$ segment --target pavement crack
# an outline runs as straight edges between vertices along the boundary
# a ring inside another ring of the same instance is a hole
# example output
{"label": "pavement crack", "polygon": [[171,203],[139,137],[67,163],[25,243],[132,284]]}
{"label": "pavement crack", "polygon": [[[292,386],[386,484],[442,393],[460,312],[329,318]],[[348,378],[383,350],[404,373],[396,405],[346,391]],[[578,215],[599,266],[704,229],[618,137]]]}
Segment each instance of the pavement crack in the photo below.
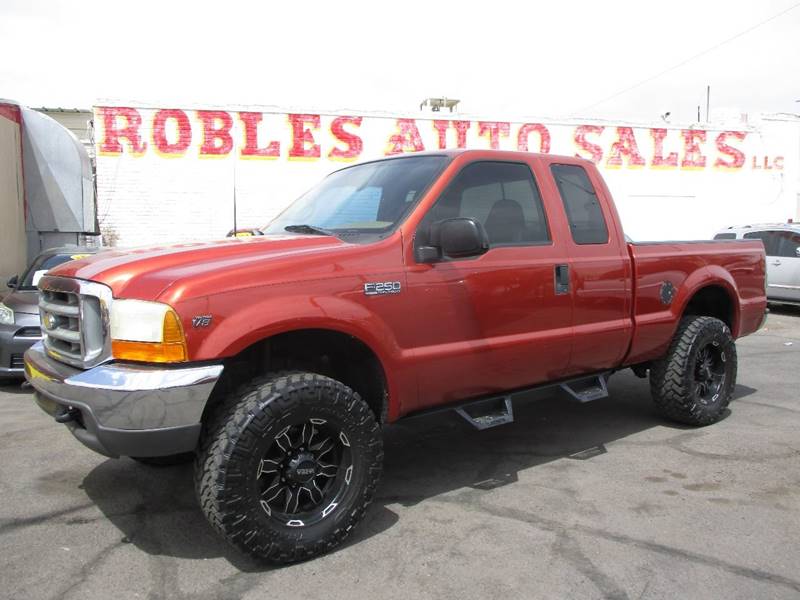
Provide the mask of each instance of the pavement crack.
{"label": "pavement crack", "polygon": [[433,501],[455,504],[468,509],[487,513],[498,518],[507,519],[532,525],[559,535],[569,531],[577,531],[586,535],[598,538],[687,561],[691,563],[721,570],[742,577],[787,588],[800,593],[800,581],[759,569],[742,566],[696,552],[670,546],[656,542],[640,539],[577,523],[567,525],[559,521],[540,516],[515,508],[493,506],[480,499],[480,493],[472,490],[467,490],[457,495],[437,498]]}
{"label": "pavement crack", "polygon": [[70,581],[76,578],[78,579],[64,589],[60,591],[53,596],[53,600],[63,600],[67,598],[74,592],[80,589],[89,579],[93,571],[110,557],[111,553],[123,544],[120,540],[114,543],[106,546],[96,553],[85,563],[81,567],[77,573],[71,576],[64,578]]}
{"label": "pavement crack", "polygon": [[48,521],[86,509],[94,506],[93,502],[61,510],[47,513],[30,517],[5,519],[0,523],[0,534],[6,533],[12,531],[22,528],[39,525]]}
{"label": "pavement crack", "polygon": [[768,408],[782,411],[786,411],[791,412],[796,414],[800,414],[800,410],[793,408],[764,402],[760,402],[751,400],[741,399],[743,400],[735,400],[737,403],[746,404]]}
{"label": "pavement crack", "polygon": [[629,596],[612,578],[596,566],[583,551],[575,538],[569,535],[566,529],[562,529],[556,533],[557,538],[554,549],[561,557],[571,564],[594,584],[606,599],[615,600],[628,600]]}

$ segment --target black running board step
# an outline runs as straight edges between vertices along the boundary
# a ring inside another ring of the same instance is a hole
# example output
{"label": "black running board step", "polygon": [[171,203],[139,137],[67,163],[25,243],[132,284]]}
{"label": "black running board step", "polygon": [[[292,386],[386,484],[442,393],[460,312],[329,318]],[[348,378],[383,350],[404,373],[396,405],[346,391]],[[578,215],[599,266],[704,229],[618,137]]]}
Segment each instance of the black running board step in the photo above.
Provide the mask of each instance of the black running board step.
{"label": "black running board step", "polygon": [[602,374],[595,376],[566,382],[560,385],[560,388],[568,394],[572,398],[581,403],[584,403],[608,397],[609,395],[607,385],[607,374]]}
{"label": "black running board step", "polygon": [[513,409],[511,396],[506,396],[481,400],[457,407],[454,410],[478,430],[484,430],[493,427],[513,422]]}

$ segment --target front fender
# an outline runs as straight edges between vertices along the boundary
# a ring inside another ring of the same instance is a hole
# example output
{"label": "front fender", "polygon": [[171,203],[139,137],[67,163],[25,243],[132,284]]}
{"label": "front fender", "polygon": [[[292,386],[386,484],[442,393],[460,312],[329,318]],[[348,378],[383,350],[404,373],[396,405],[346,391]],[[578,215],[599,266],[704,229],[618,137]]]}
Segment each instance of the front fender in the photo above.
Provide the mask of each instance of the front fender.
{"label": "front fender", "polygon": [[416,388],[414,371],[409,359],[409,353],[402,351],[391,328],[384,318],[363,304],[363,295],[348,291],[335,295],[317,294],[306,288],[303,294],[290,295],[263,287],[245,294],[239,291],[234,295],[215,296],[207,299],[207,310],[213,317],[213,324],[203,336],[190,345],[189,351],[192,361],[214,360],[234,356],[255,343],[283,333],[313,329],[333,331],[352,336],[368,347],[380,362],[386,381],[389,400],[389,421],[398,419],[403,404],[414,399]]}
{"label": "front fender", "polygon": [[213,306],[221,302],[211,300],[209,307],[212,314],[221,316],[213,329],[200,343],[192,355],[195,360],[206,360],[234,356],[249,346],[259,341],[285,332],[309,329],[323,329],[336,331],[356,337],[370,348],[382,362],[394,360],[401,354],[394,334],[382,318],[359,303],[343,297],[298,295],[290,296],[282,295],[254,301],[240,298],[236,306],[228,310]]}

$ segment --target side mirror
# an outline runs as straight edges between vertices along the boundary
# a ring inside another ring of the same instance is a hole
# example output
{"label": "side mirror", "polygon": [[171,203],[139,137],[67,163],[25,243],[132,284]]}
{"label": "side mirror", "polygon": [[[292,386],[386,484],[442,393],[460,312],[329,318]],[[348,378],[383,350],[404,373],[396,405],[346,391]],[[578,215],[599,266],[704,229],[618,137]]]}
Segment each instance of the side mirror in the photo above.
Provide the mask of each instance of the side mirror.
{"label": "side mirror", "polygon": [[473,218],[451,218],[431,224],[430,233],[430,245],[419,248],[417,254],[418,258],[429,258],[426,262],[432,262],[439,259],[443,256],[454,258],[463,258],[481,255],[489,249],[489,241],[488,236],[482,224]]}
{"label": "side mirror", "polygon": [[449,257],[461,258],[481,255],[490,249],[488,236],[482,224],[473,218],[452,218],[441,222],[439,228],[439,241],[443,254]]}
{"label": "side mirror", "polygon": [[437,247],[429,245],[415,247],[415,260],[419,263],[431,263],[441,261],[441,250]]}
{"label": "side mirror", "polygon": [[7,287],[11,288],[12,289],[16,288],[18,283],[18,275],[13,276],[7,280]]}

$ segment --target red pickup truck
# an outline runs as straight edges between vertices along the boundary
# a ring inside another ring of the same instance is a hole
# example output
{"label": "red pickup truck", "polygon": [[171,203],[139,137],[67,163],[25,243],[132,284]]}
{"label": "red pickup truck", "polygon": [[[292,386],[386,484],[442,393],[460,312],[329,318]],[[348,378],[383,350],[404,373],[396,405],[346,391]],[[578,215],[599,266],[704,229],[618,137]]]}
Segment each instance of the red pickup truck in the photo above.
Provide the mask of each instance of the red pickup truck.
{"label": "red pickup truck", "polygon": [[40,280],[40,309],[45,339],[27,352],[24,366],[39,405],[88,447],[109,457],[128,456],[154,464],[194,457],[198,500],[211,525],[238,548],[267,561],[286,562],[312,557],[339,544],[361,518],[374,493],[382,467],[382,426],[425,411],[451,407],[480,430],[513,420],[512,399],[518,391],[545,386],[558,386],[565,396],[583,402],[605,397],[608,375],[627,366],[649,378],[655,406],[669,419],[702,427],[723,416],[735,385],[737,358],[734,339],[757,331],[766,315],[764,248],[760,241],[636,243],[627,243],[608,188],[592,163],[572,157],[493,151],[454,151],[394,157],[347,167],[330,175],[286,209],[264,229],[265,236],[128,251],[110,251],[65,264]]}

